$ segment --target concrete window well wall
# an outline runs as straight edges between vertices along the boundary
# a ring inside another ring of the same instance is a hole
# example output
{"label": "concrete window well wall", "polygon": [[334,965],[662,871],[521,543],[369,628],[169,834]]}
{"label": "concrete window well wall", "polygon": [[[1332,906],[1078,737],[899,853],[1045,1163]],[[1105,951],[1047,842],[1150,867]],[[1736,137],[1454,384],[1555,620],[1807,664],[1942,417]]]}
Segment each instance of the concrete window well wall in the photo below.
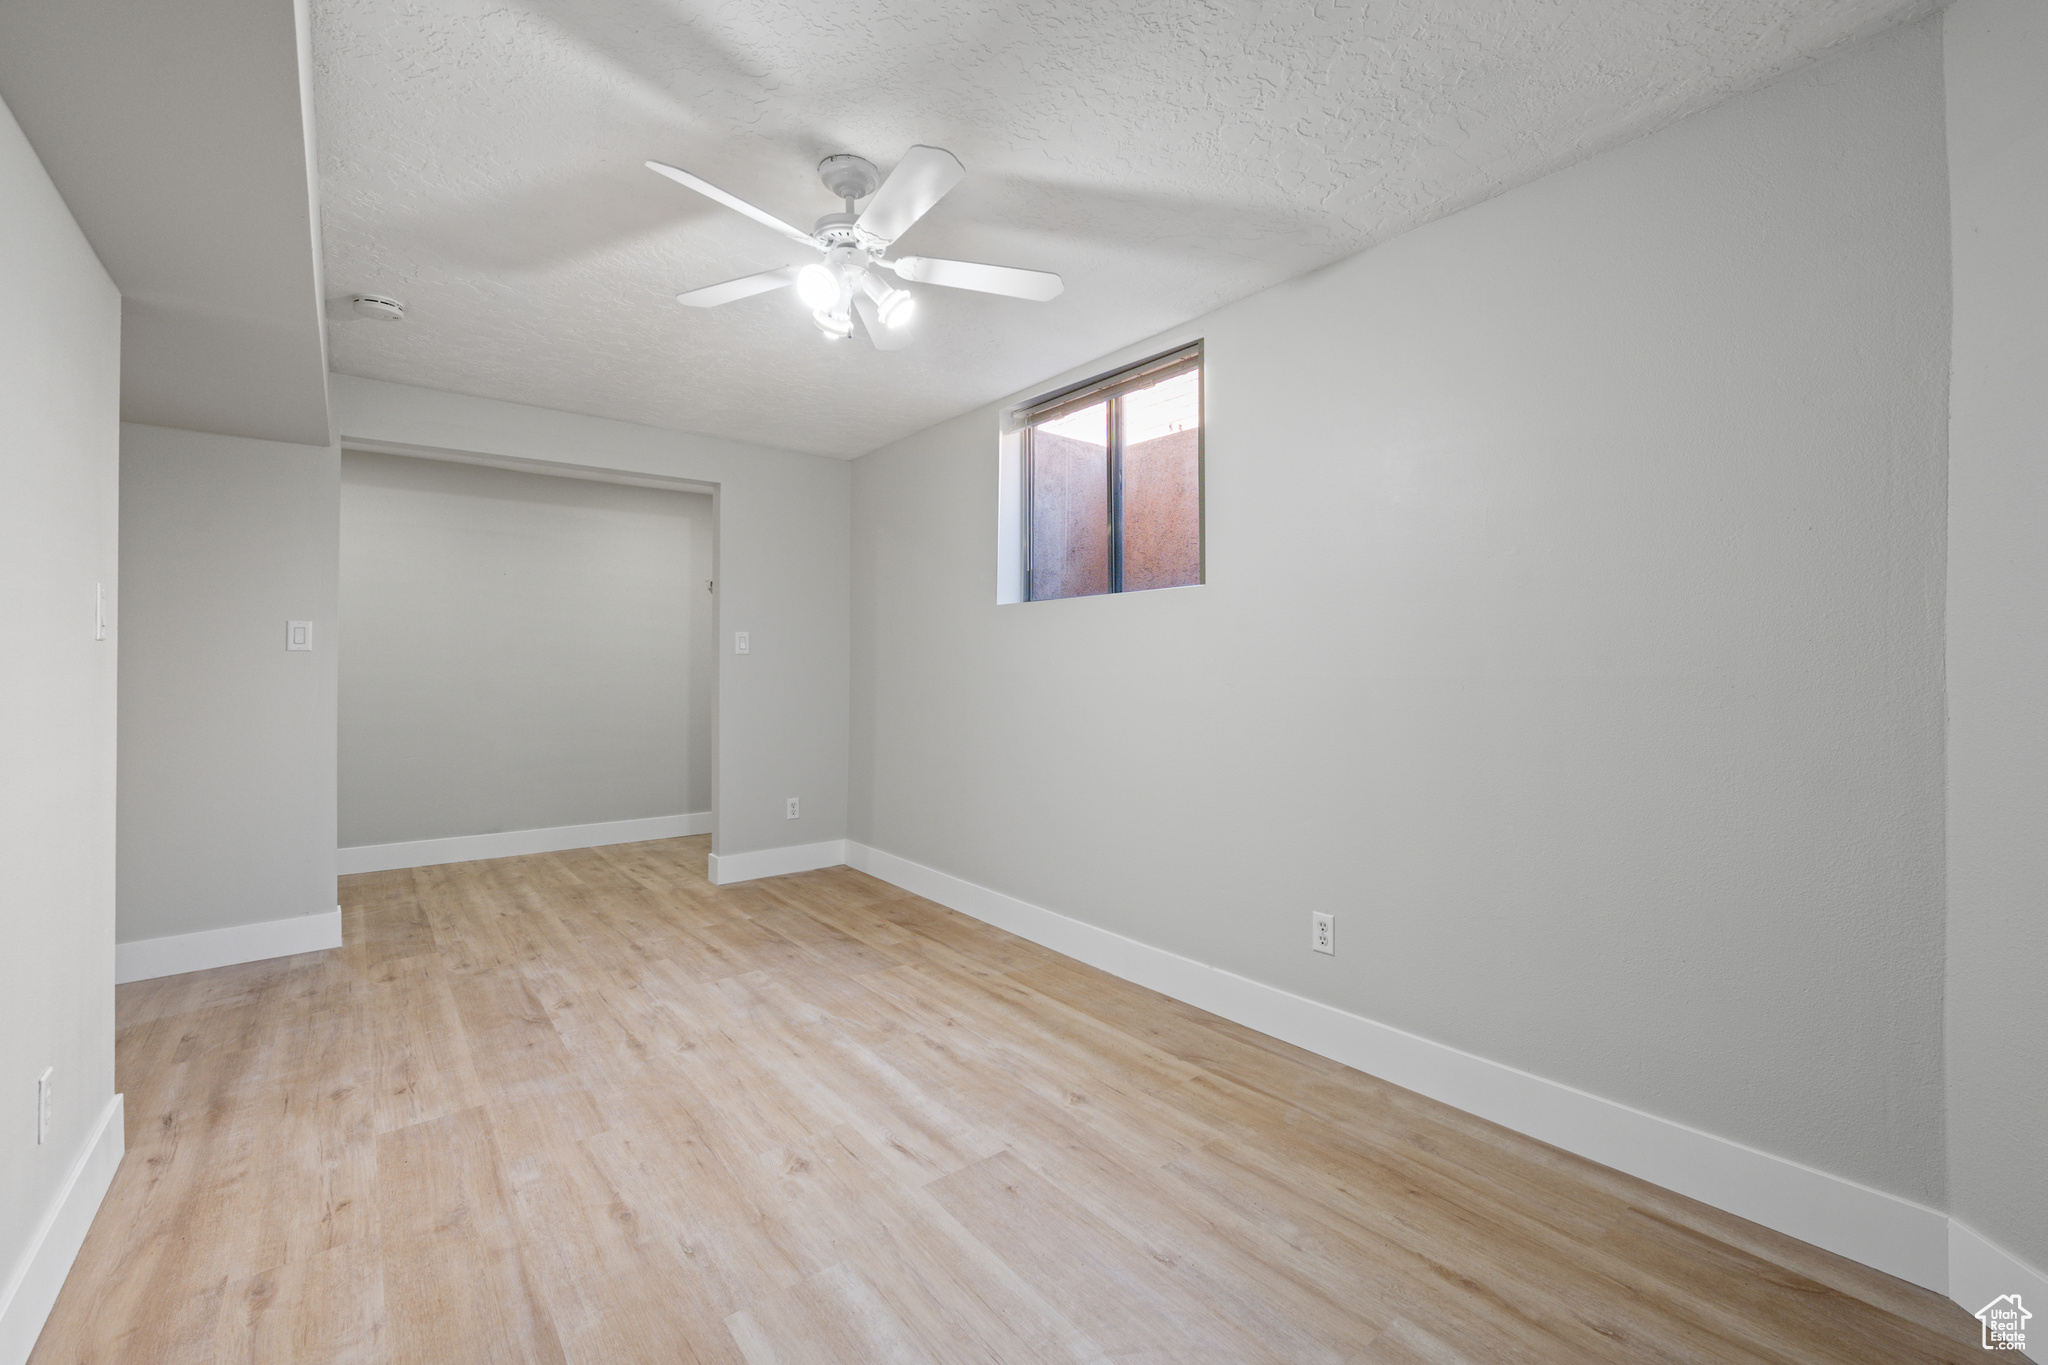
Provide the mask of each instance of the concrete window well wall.
{"label": "concrete window well wall", "polygon": [[[639,838],[709,830],[712,797],[714,521],[710,495],[351,450],[342,456],[339,727],[339,837],[344,869],[368,870],[381,847],[626,822],[666,822],[617,832]],[[427,861],[492,855],[497,848],[446,846]]]}

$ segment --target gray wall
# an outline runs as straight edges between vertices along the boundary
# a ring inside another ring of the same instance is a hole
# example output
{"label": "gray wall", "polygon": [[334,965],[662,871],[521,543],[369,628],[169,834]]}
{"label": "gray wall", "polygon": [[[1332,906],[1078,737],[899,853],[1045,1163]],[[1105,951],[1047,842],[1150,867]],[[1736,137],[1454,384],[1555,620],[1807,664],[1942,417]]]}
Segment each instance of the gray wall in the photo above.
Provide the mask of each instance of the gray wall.
{"label": "gray wall", "polygon": [[1948,953],[1947,1031],[1952,1210],[1963,1222],[2048,1271],[2048,943],[2048,334],[2048,82],[2048,9],[2036,0],[1963,0],[1944,14],[1954,254],[1954,360],[1950,436]]}
{"label": "gray wall", "polygon": [[[855,468],[852,837],[1123,934],[1916,1200],[1942,1201],[1942,517],[1948,289],[1939,35],[1909,28],[1090,367],[1208,339],[1207,585],[1126,596],[996,606],[997,408],[984,409],[861,458]],[[1309,909],[1338,914],[1339,955],[1308,951]]]}
{"label": "gray wall", "polygon": [[[128,570],[121,672],[118,937],[125,942],[331,911],[335,907],[337,450],[125,423],[121,429],[121,553]],[[312,652],[286,651],[286,622],[297,619],[316,623]]]}
{"label": "gray wall", "polygon": [[709,811],[711,798],[713,520],[710,495],[502,470],[474,465],[344,450],[341,467],[340,837],[342,847]]}
{"label": "gray wall", "polygon": [[[0,1292],[5,1290],[114,1094],[113,1008],[116,632],[95,640],[95,584],[104,584],[116,620],[120,298],[9,112],[0,105],[0,401],[0,1101]],[[22,1359],[48,1305],[22,1301],[1,1304],[0,1358]],[[55,1100],[49,1141],[37,1145],[34,1115],[36,1079],[52,1068]]]}
{"label": "gray wall", "polygon": [[[717,719],[714,737],[714,847],[721,855],[838,839],[846,833],[849,599],[848,594],[850,465],[846,462],[535,407],[335,375],[336,427],[347,444],[456,453],[564,470],[593,469],[713,485],[718,529]],[[786,796],[801,797],[803,817],[795,822],[782,818]],[[733,632],[750,632],[751,654],[732,653]]]}

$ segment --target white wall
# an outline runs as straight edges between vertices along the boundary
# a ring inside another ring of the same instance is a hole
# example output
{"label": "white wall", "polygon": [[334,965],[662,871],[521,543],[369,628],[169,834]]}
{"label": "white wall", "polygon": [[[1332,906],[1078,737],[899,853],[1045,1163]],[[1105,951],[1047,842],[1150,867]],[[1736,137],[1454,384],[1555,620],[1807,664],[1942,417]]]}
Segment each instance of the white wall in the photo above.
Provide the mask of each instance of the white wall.
{"label": "white wall", "polygon": [[[2048,9],[2036,0],[1963,0],[1944,15],[1954,274],[1954,338],[1950,436],[1948,633],[1949,765],[1947,998],[1950,1180],[1956,1217],[2048,1272],[2048,914],[2048,508],[2048,140]],[[2036,1306],[2036,1327],[2048,1324],[2048,1310]]]}
{"label": "white wall", "polygon": [[[848,672],[849,465],[845,462],[552,410],[336,375],[334,385],[337,430],[348,445],[464,455],[545,468],[588,469],[713,485],[718,529],[717,666],[718,717],[714,745],[714,849],[721,855],[829,842],[845,836]],[[802,819],[785,821],[783,805],[789,795],[802,798]],[[750,632],[751,654],[732,653],[734,631]]]}
{"label": "white wall", "polygon": [[[332,912],[335,904],[338,451],[334,449],[127,424],[121,427],[121,554],[128,569],[121,674],[118,937],[124,943]],[[288,620],[313,620],[315,648],[308,653],[286,650]]]}
{"label": "white wall", "polygon": [[709,811],[711,798],[713,520],[709,495],[346,450],[341,464],[340,845],[351,847]]}
{"label": "white wall", "polygon": [[[1088,367],[1207,338],[1207,586],[1112,597],[995,605],[997,408],[982,409],[856,461],[851,838],[1104,928],[1919,1202],[1942,1201],[1942,493],[1948,317],[1940,42],[1928,25],[1890,34],[1778,83]],[[1338,956],[1308,951],[1309,909],[1338,914]]]}
{"label": "white wall", "polygon": [[[95,640],[95,584],[105,584],[111,615],[116,609],[120,298],[12,117],[0,106],[0,378],[0,1365],[22,1361],[35,1338],[112,1167],[65,1196],[114,1101],[113,1016],[116,634]],[[49,1068],[56,1099],[48,1141],[36,1142],[36,1079]],[[108,1151],[118,1158],[121,1135],[115,1118]]]}

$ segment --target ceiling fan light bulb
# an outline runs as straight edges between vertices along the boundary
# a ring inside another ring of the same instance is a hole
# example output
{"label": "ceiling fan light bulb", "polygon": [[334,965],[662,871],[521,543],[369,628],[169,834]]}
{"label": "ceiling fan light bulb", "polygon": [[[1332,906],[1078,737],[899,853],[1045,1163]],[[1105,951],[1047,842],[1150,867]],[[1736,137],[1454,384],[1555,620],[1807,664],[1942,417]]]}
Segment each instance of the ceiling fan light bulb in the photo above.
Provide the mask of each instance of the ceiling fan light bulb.
{"label": "ceiling fan light bulb", "polygon": [[813,311],[813,319],[828,340],[844,340],[850,338],[852,331],[851,316],[837,315],[822,308]]}
{"label": "ceiling fan light bulb", "polygon": [[839,300],[841,286],[836,276],[822,264],[814,263],[804,267],[798,274],[796,282],[797,291],[804,303],[816,312],[829,308]]}
{"label": "ceiling fan light bulb", "polygon": [[892,329],[902,327],[910,321],[916,306],[915,297],[907,291],[898,289],[890,292],[878,305],[878,315],[881,322]]}

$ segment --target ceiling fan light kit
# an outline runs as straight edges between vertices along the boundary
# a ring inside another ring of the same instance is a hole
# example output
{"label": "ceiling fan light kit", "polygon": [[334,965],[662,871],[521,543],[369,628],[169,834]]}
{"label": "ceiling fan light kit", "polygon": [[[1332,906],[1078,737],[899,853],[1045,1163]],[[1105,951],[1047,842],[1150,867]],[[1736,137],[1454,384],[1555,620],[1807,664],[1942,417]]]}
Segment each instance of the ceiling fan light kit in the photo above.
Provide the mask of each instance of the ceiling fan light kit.
{"label": "ceiling fan light kit", "polygon": [[869,270],[861,274],[861,286],[873,303],[883,326],[898,327],[907,324],[915,308],[915,297],[907,290],[891,287]]}
{"label": "ceiling fan light kit", "polygon": [[840,292],[838,278],[824,265],[815,263],[804,267],[797,274],[796,285],[800,298],[815,311],[828,310],[836,305]]}
{"label": "ceiling fan light kit", "polygon": [[[887,269],[903,280],[1036,301],[1050,301],[1064,286],[1056,273],[912,256],[889,259],[886,254],[894,242],[956,185],[966,172],[957,159],[941,148],[914,145],[884,181],[871,161],[847,153],[835,154],[818,163],[820,179],[845,205],[844,211],[822,216],[808,234],[686,171],[652,160],[647,167],[824,254],[823,262],[768,271],[677,294],[679,304],[709,308],[792,285],[827,340],[849,340],[858,328],[877,349],[896,350],[908,340],[898,334],[917,310],[915,295],[882,279],[877,269]],[[873,195],[865,209],[856,209],[856,201]]]}

